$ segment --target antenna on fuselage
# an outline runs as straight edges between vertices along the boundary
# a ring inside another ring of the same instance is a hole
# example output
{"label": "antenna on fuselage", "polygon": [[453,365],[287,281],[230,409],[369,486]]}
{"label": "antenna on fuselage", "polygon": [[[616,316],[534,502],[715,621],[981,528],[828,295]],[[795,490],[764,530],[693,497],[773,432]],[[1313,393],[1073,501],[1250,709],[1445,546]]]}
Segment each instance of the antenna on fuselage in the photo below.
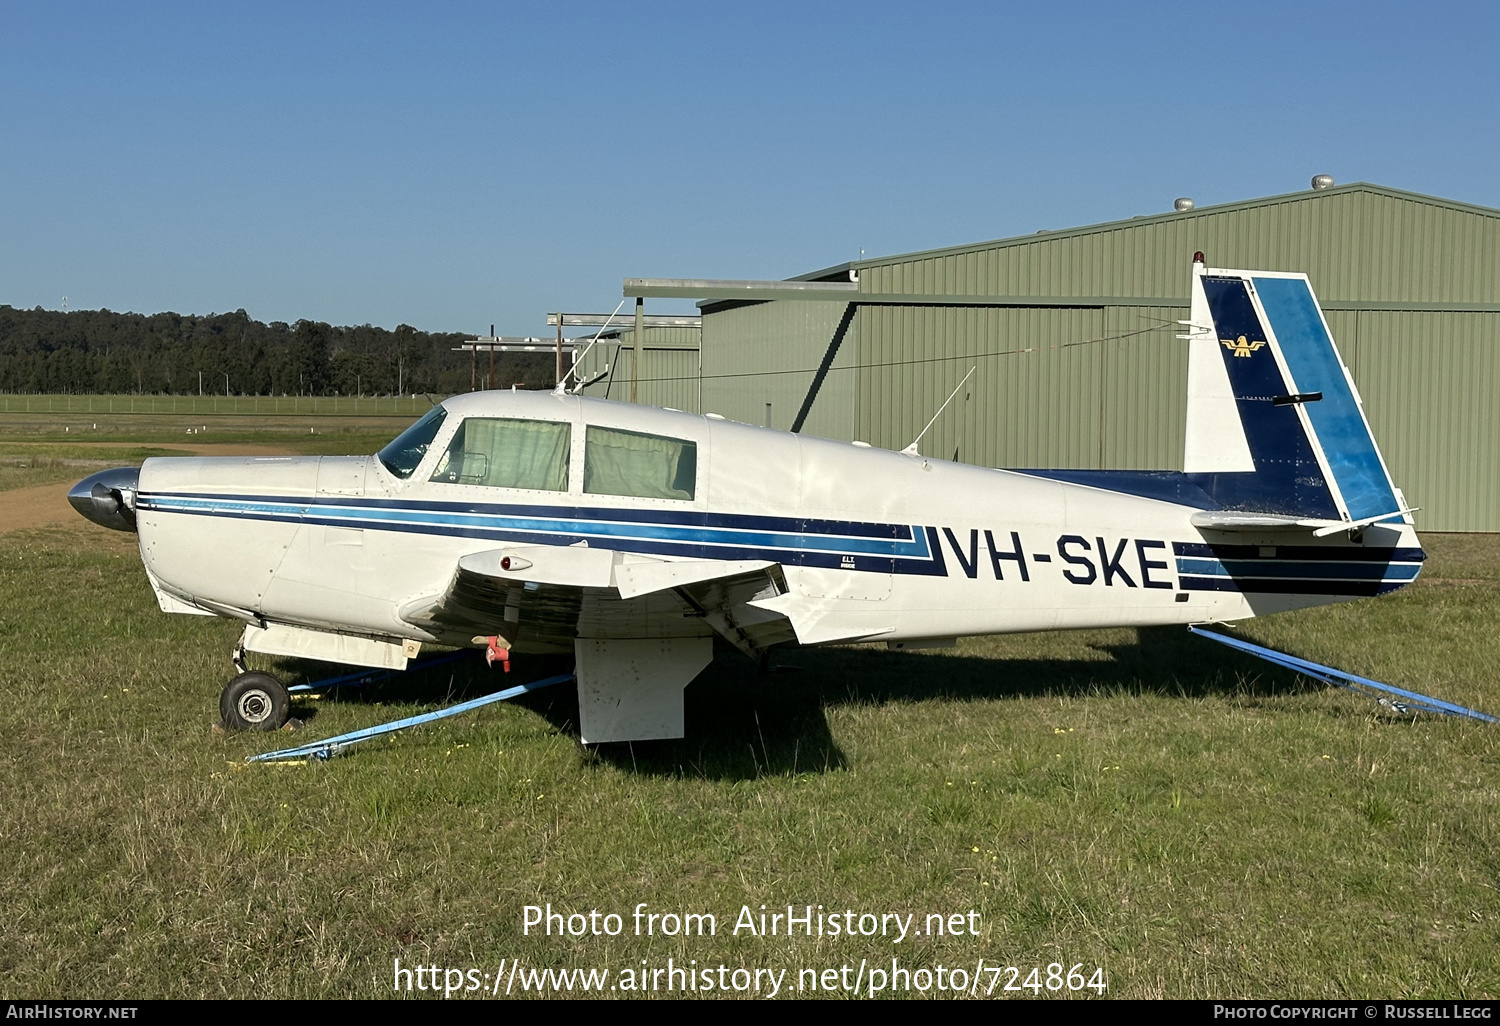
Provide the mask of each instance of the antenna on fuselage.
{"label": "antenna on fuselage", "polygon": [[[554,394],[562,395],[567,393],[566,383],[569,376],[575,375],[584,358],[598,341],[603,332],[624,305],[625,299],[622,299],[615,309],[598,330],[596,334],[582,353],[575,357],[572,365],[562,376],[555,387]],[[574,393],[593,383],[603,376],[602,374],[585,381],[580,381]],[[604,373],[608,373],[609,368],[606,366]],[[561,324],[561,315],[559,315],[559,324]]]}
{"label": "antenna on fuselage", "polygon": [[977,369],[977,365],[972,367],[914,440],[908,446],[901,450],[902,453],[915,456],[920,454],[918,450],[918,444],[967,382]]}

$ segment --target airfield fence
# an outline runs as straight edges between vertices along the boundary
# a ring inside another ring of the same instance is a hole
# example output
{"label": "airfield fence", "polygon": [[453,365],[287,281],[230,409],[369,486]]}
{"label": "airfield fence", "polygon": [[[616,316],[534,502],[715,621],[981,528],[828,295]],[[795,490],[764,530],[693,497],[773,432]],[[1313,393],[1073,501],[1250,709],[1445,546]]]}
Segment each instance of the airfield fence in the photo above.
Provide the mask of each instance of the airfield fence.
{"label": "airfield fence", "polygon": [[418,417],[444,396],[405,396],[224,396],[7,394],[0,396],[0,413],[39,413],[115,415],[121,414],[230,416],[283,416]]}

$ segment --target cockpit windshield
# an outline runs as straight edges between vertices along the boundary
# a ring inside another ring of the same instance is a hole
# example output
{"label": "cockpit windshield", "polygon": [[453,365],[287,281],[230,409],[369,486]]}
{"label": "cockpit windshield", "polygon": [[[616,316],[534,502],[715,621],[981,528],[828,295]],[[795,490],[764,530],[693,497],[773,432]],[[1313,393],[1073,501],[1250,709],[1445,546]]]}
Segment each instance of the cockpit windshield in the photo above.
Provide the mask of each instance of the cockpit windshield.
{"label": "cockpit windshield", "polygon": [[447,411],[438,405],[400,434],[376,455],[392,474],[401,479],[409,478],[425,456],[444,420]]}

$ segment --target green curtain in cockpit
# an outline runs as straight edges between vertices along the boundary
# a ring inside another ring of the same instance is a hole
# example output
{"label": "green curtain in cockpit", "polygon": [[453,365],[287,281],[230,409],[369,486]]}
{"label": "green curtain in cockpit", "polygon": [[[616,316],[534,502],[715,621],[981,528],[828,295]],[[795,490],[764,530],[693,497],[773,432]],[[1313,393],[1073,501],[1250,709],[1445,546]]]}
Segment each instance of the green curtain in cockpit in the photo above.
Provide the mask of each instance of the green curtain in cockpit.
{"label": "green curtain in cockpit", "polygon": [[506,488],[567,491],[571,433],[569,424],[563,423],[510,419],[468,418],[460,427],[434,477],[435,481]]}
{"label": "green curtain in cockpit", "polygon": [[696,464],[696,446],[694,442],[615,429],[591,426],[587,429],[584,471],[584,492],[589,493],[669,499],[693,500],[695,492]]}

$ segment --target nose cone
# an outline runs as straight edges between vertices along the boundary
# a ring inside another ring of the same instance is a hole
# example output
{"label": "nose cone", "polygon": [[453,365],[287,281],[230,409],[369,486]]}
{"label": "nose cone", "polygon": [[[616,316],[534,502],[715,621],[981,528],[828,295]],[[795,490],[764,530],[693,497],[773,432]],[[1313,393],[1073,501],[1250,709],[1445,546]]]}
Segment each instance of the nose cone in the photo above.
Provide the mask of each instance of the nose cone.
{"label": "nose cone", "polygon": [[92,475],[75,484],[68,494],[69,503],[83,516],[93,522],[110,529],[134,532],[136,528],[135,503],[140,467],[119,467],[108,469]]}

